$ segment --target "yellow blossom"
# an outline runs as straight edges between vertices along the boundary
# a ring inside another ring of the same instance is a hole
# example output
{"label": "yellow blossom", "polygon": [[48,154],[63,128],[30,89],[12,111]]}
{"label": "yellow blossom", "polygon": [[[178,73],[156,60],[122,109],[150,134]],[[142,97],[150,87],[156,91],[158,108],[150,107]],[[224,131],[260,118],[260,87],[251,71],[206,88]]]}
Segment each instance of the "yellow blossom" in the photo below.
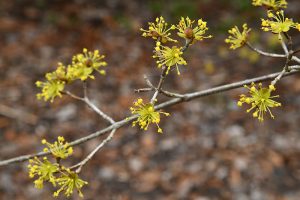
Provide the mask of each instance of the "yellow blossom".
{"label": "yellow blossom", "polygon": [[159,126],[160,118],[160,114],[165,114],[163,115],[169,116],[169,113],[157,111],[155,111],[154,106],[152,103],[144,103],[142,99],[140,98],[135,102],[134,103],[134,107],[131,107],[130,109],[132,113],[133,114],[137,114],[139,115],[136,121],[133,121],[132,126],[134,126],[137,124],[139,125],[141,129],[146,130],[147,130],[150,123],[152,123],[156,124],[158,129],[157,131],[158,133],[162,133],[163,132],[161,128]]}
{"label": "yellow blossom", "polygon": [[29,171],[29,176],[30,178],[34,178],[36,176],[39,178],[34,181],[34,183],[36,188],[41,189],[43,188],[43,183],[44,181],[48,181],[54,185],[55,187],[56,183],[56,179],[54,175],[57,171],[58,173],[59,168],[58,164],[54,163],[53,165],[45,156],[42,161],[36,157],[34,158],[29,160],[30,165],[29,163],[28,167]]}
{"label": "yellow blossom", "polygon": [[37,94],[37,99],[42,99],[46,101],[50,100],[52,102],[57,97],[61,97],[64,89],[66,85],[71,83],[76,80],[84,81],[89,78],[94,79],[94,75],[92,73],[97,70],[101,75],[105,75],[105,70],[100,69],[108,64],[103,61],[104,55],[100,55],[98,49],[93,52],[89,52],[87,49],[83,49],[83,53],[78,54],[73,57],[72,61],[72,65],[68,65],[66,66],[59,62],[55,71],[50,72],[45,75],[46,81],[37,81],[35,85],[43,91]]}
{"label": "yellow blossom", "polygon": [[85,185],[89,183],[79,178],[78,174],[74,172],[67,168],[63,168],[63,171],[61,172],[61,176],[56,179],[56,181],[58,185],[60,188],[55,192],[53,194],[54,197],[58,197],[59,193],[63,191],[64,191],[65,196],[68,197],[74,193],[72,192],[76,189],[80,197],[83,197],[83,192],[82,194],[81,188]]}
{"label": "yellow blossom", "polygon": [[162,68],[163,66],[167,67],[166,75],[174,65],[175,68],[176,66],[177,72],[177,74],[180,75],[180,71],[179,70],[178,65],[187,65],[187,63],[182,56],[183,52],[182,53],[182,48],[177,48],[179,47],[174,46],[171,48],[166,46],[162,46],[159,44],[158,43],[155,49],[155,53],[152,58],[155,58],[159,59],[155,62],[158,64],[158,68]]}
{"label": "yellow blossom", "polygon": [[44,101],[46,101],[50,100],[50,102],[53,102],[56,97],[60,97],[62,96],[61,92],[63,91],[65,86],[65,82],[63,81],[58,80],[54,80],[52,81],[48,81],[44,82],[38,81],[37,80],[36,85],[38,88],[42,88],[42,92],[37,94],[37,99],[44,99]]}
{"label": "yellow blossom", "polygon": [[255,6],[264,6],[268,9],[278,10],[279,9],[285,8],[287,7],[287,3],[286,0],[252,0],[252,4]]}
{"label": "yellow blossom", "polygon": [[68,75],[74,79],[79,79],[83,81],[87,79],[88,78],[94,79],[94,77],[92,74],[94,70],[98,71],[101,75],[105,75],[105,70],[99,68],[105,67],[108,64],[103,60],[105,56],[100,54],[98,50],[92,51],[94,52],[89,51],[85,48],[84,48],[82,53],[76,54],[78,55],[73,56],[72,60],[72,64],[68,69]]}
{"label": "yellow blossom", "polygon": [[298,24],[293,22],[293,20],[288,18],[285,18],[283,10],[279,10],[281,11],[277,11],[274,15],[271,11],[268,11],[268,18],[270,19],[260,19],[262,20],[261,24],[262,26],[262,30],[266,31],[270,31],[276,34],[282,33],[283,32],[287,32],[292,28],[298,29],[300,31]]}
{"label": "yellow blossom", "polygon": [[142,36],[146,37],[150,37],[156,40],[160,40],[164,43],[169,41],[174,42],[178,42],[170,37],[171,34],[170,31],[175,29],[175,26],[173,25],[172,24],[169,28],[167,21],[166,23],[164,19],[162,16],[156,18],[155,23],[154,22],[150,22],[148,23],[149,27],[148,30],[142,29],[143,28],[139,29],[143,32]]}
{"label": "yellow blossom", "polygon": [[207,23],[201,19],[199,19],[197,24],[198,25],[194,26],[193,25],[195,21],[190,20],[189,16],[185,18],[181,17],[181,21],[180,19],[178,26],[177,24],[178,33],[178,37],[179,36],[186,39],[187,40],[192,40],[193,42],[196,40],[200,41],[206,38],[210,38],[213,36],[209,35],[204,35],[207,30],[208,30]]}
{"label": "yellow blossom", "polygon": [[236,49],[242,46],[246,43],[248,34],[248,33],[252,30],[247,27],[247,24],[243,24],[243,30],[241,33],[239,30],[237,26],[236,26],[228,31],[229,35],[230,34],[228,38],[225,39],[225,42],[229,44],[230,44],[230,49]]}
{"label": "yellow blossom", "polygon": [[264,116],[267,112],[270,114],[271,118],[275,118],[274,117],[270,109],[270,108],[277,107],[281,106],[281,102],[280,104],[272,99],[275,98],[279,97],[279,95],[271,96],[271,92],[275,90],[275,86],[270,84],[268,88],[263,88],[261,83],[258,84],[258,88],[255,87],[257,86],[253,83],[252,82],[251,87],[246,86],[243,86],[249,90],[249,97],[244,94],[240,95],[240,99],[237,103],[238,106],[242,106],[245,103],[252,106],[251,107],[251,108],[246,111],[249,112],[254,109],[253,116],[254,118],[258,118],[258,120],[262,122],[264,120]]}
{"label": "yellow blossom", "polygon": [[42,140],[42,144],[46,145],[47,147],[48,148],[44,148],[44,152],[46,152],[50,151],[54,157],[58,158],[59,159],[64,159],[71,155],[73,153],[73,149],[69,144],[69,143],[64,141],[66,140],[61,136],[59,136],[57,140],[52,144],[48,142],[44,139]]}

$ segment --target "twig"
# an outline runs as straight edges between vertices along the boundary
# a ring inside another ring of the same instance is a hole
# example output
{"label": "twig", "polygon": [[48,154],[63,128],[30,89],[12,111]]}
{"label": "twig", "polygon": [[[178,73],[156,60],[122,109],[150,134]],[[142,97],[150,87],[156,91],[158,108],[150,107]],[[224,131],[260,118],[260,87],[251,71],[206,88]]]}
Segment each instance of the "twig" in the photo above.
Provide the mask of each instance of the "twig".
{"label": "twig", "polygon": [[279,75],[270,83],[273,85],[275,85],[282,77],[284,73],[290,70],[289,68],[289,64],[292,58],[293,54],[293,52],[291,51],[287,53],[289,54],[288,55],[286,60],[285,65],[283,68],[283,69]]}
{"label": "twig", "polygon": [[283,54],[277,54],[273,53],[265,52],[256,48],[253,46],[248,42],[246,42],[246,44],[249,48],[258,53],[262,55],[270,57],[284,58],[287,56]]}
{"label": "twig", "polygon": [[[167,74],[168,68],[167,66],[163,66],[163,68],[158,85],[155,89],[156,90],[153,96],[152,97],[150,102],[153,103],[154,103],[162,87],[164,81]],[[181,51],[184,52],[187,50],[192,41],[193,40],[186,40],[186,42]]]}
{"label": "twig", "polygon": [[104,119],[106,120],[112,124],[116,123],[115,122],[112,118],[99,109],[96,105],[91,102],[90,99],[85,97],[84,100],[86,104],[98,114]]}
{"label": "twig", "polygon": [[281,35],[280,33],[278,36],[278,37],[282,47],[285,53],[286,58],[289,54],[289,51],[286,44],[285,44],[284,40]]}
{"label": "twig", "polygon": [[142,88],[138,89],[136,89],[133,91],[137,93],[146,92],[152,91],[155,89],[151,88]]}
{"label": "twig", "polygon": [[300,59],[296,56],[292,56],[292,59],[290,59],[300,64]]}
{"label": "twig", "polygon": [[147,84],[150,88],[144,88],[133,90],[138,93],[143,92],[154,91],[152,90],[158,91],[166,96],[171,97],[176,97],[181,98],[184,96],[182,95],[177,93],[173,93],[168,91],[166,91],[162,89],[158,90],[158,88],[155,88],[151,82],[145,74],[144,77],[144,78]]}
{"label": "twig", "polygon": [[165,65],[164,68],[160,76],[160,79],[158,85],[154,94],[152,97],[150,102],[153,103],[154,103],[156,99],[158,94],[162,87],[162,85],[165,79],[167,70],[168,69]]}
{"label": "twig", "polygon": [[74,94],[69,91],[64,92],[64,94],[66,94],[73,98],[84,102],[85,103],[94,111],[104,119],[108,121],[109,123],[113,124],[116,122],[113,119],[102,111],[93,103],[91,101],[88,97],[87,94],[87,87],[85,81],[84,83],[84,87],[83,85],[84,91],[84,97],[80,97]]}
{"label": "twig", "polygon": [[[155,105],[155,109],[160,109],[172,106],[180,103],[185,101],[189,101],[198,98],[234,89],[239,88],[243,86],[248,84],[270,80],[272,80],[282,72],[278,72],[246,80],[220,86],[201,91],[190,93],[185,94],[180,98],[174,98],[170,100],[164,102],[156,106]],[[114,123],[114,124],[107,127],[91,134],[87,136],[80,138],[70,143],[71,146],[79,145],[79,144],[83,143],[100,136],[114,129],[118,129],[129,123],[134,120],[139,116],[134,115],[129,117]],[[20,156],[5,160],[0,161],[0,166],[5,166],[9,164],[25,161],[34,157],[38,157],[47,155],[50,153],[42,152],[38,153]],[[291,71],[283,73],[282,77],[292,75],[300,72],[299,69],[299,65],[295,65],[290,67]]]}
{"label": "twig", "polygon": [[86,158],[77,164],[71,167],[73,170],[73,168],[77,168],[76,171],[76,173],[80,173],[80,172],[82,168],[96,153],[98,151],[108,142],[112,139],[115,133],[116,129],[113,129],[111,132],[99,145],[91,152],[90,153]]}

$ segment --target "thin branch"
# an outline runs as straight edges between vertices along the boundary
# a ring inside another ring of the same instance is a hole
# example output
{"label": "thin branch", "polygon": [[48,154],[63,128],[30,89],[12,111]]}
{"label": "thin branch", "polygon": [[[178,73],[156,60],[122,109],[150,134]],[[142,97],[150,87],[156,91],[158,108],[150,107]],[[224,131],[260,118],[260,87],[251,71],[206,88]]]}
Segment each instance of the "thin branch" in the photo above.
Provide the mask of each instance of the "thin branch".
{"label": "thin branch", "polygon": [[73,98],[77,100],[83,101],[84,103],[84,98],[78,96],[69,91],[65,91],[64,93],[64,91],[61,93],[68,95]]}
{"label": "thin branch", "polygon": [[116,123],[115,122],[112,118],[99,109],[96,105],[91,102],[90,99],[85,97],[84,100],[85,103],[93,110],[102,117],[102,118],[106,120],[112,124]]}
{"label": "thin branch", "polygon": [[160,94],[161,93],[168,97],[177,98],[184,98],[186,97],[182,94],[175,93],[164,90],[160,90]]}
{"label": "thin branch", "polygon": [[296,56],[292,56],[292,60],[300,64],[300,59]]}
{"label": "thin branch", "polygon": [[116,122],[113,119],[102,111],[92,102],[91,101],[88,97],[87,94],[87,87],[86,82],[84,82],[83,87],[84,93],[84,97],[80,97],[74,94],[69,91],[64,92],[64,94],[66,94],[73,98],[84,102],[85,103],[94,111],[104,119],[108,121],[109,123],[113,124]]}
{"label": "thin branch", "polygon": [[[163,83],[167,74],[168,68],[167,66],[164,66],[162,72],[160,76],[160,79],[157,87],[155,88],[156,90],[153,96],[152,97],[150,102],[153,103],[154,103],[158,95],[158,94],[162,88]],[[186,42],[181,51],[184,52],[186,51],[192,42],[192,40],[186,40]]]}
{"label": "thin branch", "polygon": [[180,94],[167,91],[166,91],[162,89],[155,88],[153,84],[151,82],[145,74],[144,77],[144,78],[147,84],[150,88],[144,88],[133,90],[138,93],[143,92],[153,91],[154,90],[159,92],[160,93],[164,94],[165,96],[172,97],[176,97],[181,98],[184,96]]}
{"label": "thin branch", "polygon": [[289,64],[292,58],[293,54],[293,52],[291,51],[287,53],[289,54],[288,55],[286,59],[285,66],[284,65],[282,72],[270,83],[273,85],[275,85],[282,77],[285,72],[289,71]]}
{"label": "thin branch", "polygon": [[96,153],[107,143],[112,139],[115,133],[116,129],[113,129],[109,135],[92,151],[86,158],[77,164],[71,167],[72,168],[77,168],[76,171],[76,173],[80,173],[80,172],[82,168]]}
{"label": "thin branch", "polygon": [[138,89],[136,89],[133,91],[137,93],[146,92],[152,91],[155,89],[151,88],[142,88]]}
{"label": "thin branch", "polygon": [[248,42],[246,42],[246,45],[251,49],[259,54],[262,54],[260,55],[271,57],[284,58],[287,56],[283,54],[277,54],[273,53],[265,52],[261,50],[256,48],[253,46]]}
{"label": "thin branch", "polygon": [[160,76],[160,79],[158,85],[154,94],[152,97],[150,102],[153,103],[154,103],[158,95],[158,94],[162,87],[162,85],[165,79],[167,70],[168,69],[165,65],[164,68]]}
{"label": "thin branch", "polygon": [[279,40],[282,47],[285,53],[286,57],[289,55],[289,51],[286,44],[285,44],[284,40],[281,35],[280,33],[279,35]]}
{"label": "thin branch", "polygon": [[[198,98],[234,89],[242,87],[249,84],[263,81],[272,80],[282,72],[278,72],[276,73],[270,74],[250,79],[220,86],[201,91],[190,93],[185,94],[180,98],[175,98],[164,102],[156,106],[155,105],[155,109],[160,109],[169,107],[180,103],[185,101],[189,101]],[[118,129],[129,123],[134,120],[139,116],[133,115],[117,122],[105,128],[95,132],[87,136],[78,139],[70,143],[71,146],[79,145],[79,144],[83,143],[100,136],[114,129]],[[25,161],[34,157],[38,157],[43,156],[50,154],[48,151],[48,153],[42,152],[38,153],[20,156],[5,160],[0,161],[0,166],[5,166],[14,163]],[[299,69],[299,65],[295,65],[290,67],[291,71],[289,72],[285,72],[281,77],[293,75],[300,72]]]}

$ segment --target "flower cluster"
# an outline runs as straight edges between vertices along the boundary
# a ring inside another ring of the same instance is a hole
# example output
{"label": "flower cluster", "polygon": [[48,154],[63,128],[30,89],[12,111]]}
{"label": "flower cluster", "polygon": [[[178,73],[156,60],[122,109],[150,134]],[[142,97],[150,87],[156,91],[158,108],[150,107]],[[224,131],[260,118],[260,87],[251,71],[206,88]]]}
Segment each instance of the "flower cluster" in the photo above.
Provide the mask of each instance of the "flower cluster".
{"label": "flower cluster", "polygon": [[56,197],[58,196],[60,192],[64,191],[65,196],[68,197],[72,194],[74,190],[78,190],[77,191],[80,197],[83,197],[83,192],[82,194],[81,188],[85,185],[89,183],[79,178],[78,174],[74,172],[67,168],[61,168],[64,170],[61,172],[61,176],[56,179],[57,184],[60,186],[60,190],[59,188],[56,192],[54,192],[53,196]]}
{"label": "flower cluster", "polygon": [[42,140],[42,144],[46,145],[47,147],[42,151],[47,152],[49,152],[50,151],[53,156],[58,159],[64,159],[71,155],[73,153],[73,149],[69,144],[67,141],[66,143],[64,137],[59,136],[57,140],[52,144],[48,142],[44,139]]}
{"label": "flower cluster", "polygon": [[163,132],[161,128],[159,126],[160,118],[160,114],[164,114],[165,116],[169,116],[169,113],[159,111],[155,111],[154,106],[152,103],[144,103],[142,99],[140,98],[135,102],[134,103],[134,107],[131,107],[130,109],[133,115],[134,114],[138,114],[138,116],[137,120],[132,123],[132,126],[136,126],[134,125],[138,124],[142,130],[147,130],[150,123],[154,123],[156,124],[158,128],[157,132],[160,133],[162,133]]}
{"label": "flower cluster", "polygon": [[56,184],[56,178],[54,174],[58,172],[59,171],[59,167],[58,164],[54,163],[54,164],[50,162],[47,158],[48,157],[44,157],[42,161],[36,157],[34,158],[29,160],[30,165],[29,163],[28,167],[29,171],[29,177],[31,178],[35,178],[33,177],[38,176],[38,180],[37,178],[34,182],[36,188],[41,189],[43,188],[43,185],[44,181],[47,181],[51,183],[55,186]]}
{"label": "flower cluster", "polygon": [[187,40],[192,40],[193,42],[196,40],[200,41],[206,38],[211,38],[212,36],[210,35],[206,36],[204,35],[207,30],[208,30],[207,23],[201,19],[198,20],[198,22],[197,26],[194,27],[193,25],[195,21],[193,19],[193,21],[188,17],[185,18],[181,17],[181,21],[180,19],[178,26],[177,24],[178,34],[177,32],[178,36],[179,36],[186,39]]}
{"label": "flower cluster", "polygon": [[271,96],[271,92],[275,90],[275,86],[270,84],[268,88],[263,88],[261,83],[258,84],[258,88],[255,87],[257,86],[253,83],[252,82],[251,87],[245,85],[244,87],[248,89],[249,91],[249,97],[244,94],[240,95],[240,99],[237,103],[238,106],[242,106],[244,102],[245,103],[252,106],[251,107],[251,108],[246,111],[249,112],[254,109],[253,115],[254,118],[257,118],[261,123],[264,119],[264,115],[268,112],[270,114],[271,118],[275,118],[274,117],[270,109],[270,108],[277,107],[281,106],[281,102],[280,104],[272,99],[275,98],[279,97],[279,95]]}
{"label": "flower cluster", "polygon": [[[166,74],[168,74],[172,67],[176,67],[178,75],[180,72],[178,66],[181,65],[187,65],[187,63],[182,56],[183,52],[188,46],[196,41],[200,41],[206,38],[211,38],[211,35],[204,35],[208,29],[207,24],[208,23],[199,18],[197,25],[194,25],[195,21],[191,20],[189,17],[183,18],[183,16],[177,25],[171,25],[169,29],[168,26],[163,17],[156,18],[156,23],[149,22],[149,26],[148,30],[140,29],[143,33],[142,32],[142,36],[147,37],[151,37],[156,40],[156,46],[154,52],[153,58],[159,59],[155,62],[158,64],[158,68],[162,68],[167,69]],[[177,35],[185,39],[186,43],[186,47],[180,47],[174,46],[170,47],[166,46],[162,46],[161,43],[165,43],[169,41],[175,42],[176,40],[170,38],[171,34],[171,30],[175,30],[173,29],[178,29]]]}
{"label": "flower cluster", "polygon": [[158,68],[161,68],[166,65],[167,69],[166,73],[167,75],[172,67],[176,67],[177,71],[177,74],[180,75],[180,71],[179,70],[178,65],[187,65],[187,63],[182,56],[183,52],[182,53],[182,48],[177,48],[179,47],[173,46],[172,48],[165,46],[161,46],[159,41],[157,43],[154,53],[153,58],[157,58],[158,60],[155,62],[158,64]]}
{"label": "flower cluster", "polygon": [[142,36],[146,37],[150,37],[156,40],[160,39],[163,43],[170,41],[173,42],[177,42],[177,41],[169,37],[171,35],[170,30],[174,30],[176,28],[175,25],[171,25],[169,28],[167,21],[166,23],[164,19],[162,16],[156,18],[155,23],[151,22],[148,23],[149,27],[148,30],[140,29],[143,33]]}
{"label": "flower cluster", "polygon": [[285,8],[287,7],[287,3],[286,0],[252,0],[252,4],[255,6],[263,6],[267,8],[268,9],[276,10],[280,9]]}
{"label": "flower cluster", "polygon": [[299,30],[300,32],[300,24],[298,23],[294,23],[292,19],[286,18],[285,18],[283,9],[282,11],[277,11],[276,14],[273,14],[270,10],[268,13],[268,18],[270,19],[261,19],[262,21],[261,26],[262,24],[262,30],[266,31],[270,31],[276,34],[278,34],[283,32],[287,32],[291,29],[289,28],[295,28]]}
{"label": "flower cluster", "polygon": [[52,102],[57,97],[61,97],[66,84],[69,84],[76,80],[86,81],[89,78],[94,79],[93,71],[98,71],[101,75],[105,75],[105,70],[101,69],[101,67],[106,67],[107,63],[103,61],[104,55],[100,55],[98,50],[91,52],[84,48],[82,53],[76,54],[78,55],[73,56],[72,63],[71,65],[66,66],[59,62],[56,71],[45,74],[46,82],[38,81],[36,82],[36,86],[41,89],[41,93],[38,93],[37,96],[38,99],[43,99],[46,101],[50,100]]}
{"label": "flower cluster", "polygon": [[228,38],[225,39],[225,42],[229,44],[230,44],[230,49],[236,49],[242,46],[246,43],[248,34],[248,33],[252,30],[247,27],[247,24],[243,24],[243,30],[244,31],[240,32],[237,26],[234,27],[227,32],[230,34]]}
{"label": "flower cluster", "polygon": [[67,142],[64,143],[64,137],[58,137],[58,140],[51,144],[46,141],[47,140],[42,140],[42,144],[44,144],[47,146],[44,150],[44,152],[50,152],[55,157],[57,162],[51,163],[46,156],[41,161],[39,158],[35,157],[29,160],[29,166],[28,164],[29,174],[30,178],[38,177],[34,182],[36,188],[41,189],[43,188],[44,182],[49,182],[55,187],[60,187],[52,196],[57,197],[62,190],[67,197],[71,195],[75,189],[77,190],[80,196],[83,197],[81,190],[82,187],[88,183],[80,179],[77,173],[59,164],[59,160],[66,158],[72,154],[73,150]]}

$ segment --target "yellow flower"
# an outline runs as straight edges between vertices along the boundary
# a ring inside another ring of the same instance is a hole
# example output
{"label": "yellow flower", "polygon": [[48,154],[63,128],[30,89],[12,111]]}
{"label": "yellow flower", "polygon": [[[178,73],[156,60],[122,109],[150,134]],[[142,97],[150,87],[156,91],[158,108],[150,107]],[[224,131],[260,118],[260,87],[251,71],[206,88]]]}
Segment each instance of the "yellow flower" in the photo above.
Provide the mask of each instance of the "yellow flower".
{"label": "yellow flower", "polygon": [[99,68],[107,66],[107,63],[103,60],[105,56],[104,55],[100,55],[98,49],[93,52],[89,51],[85,48],[84,48],[82,53],[73,56],[72,61],[72,65],[69,67],[68,72],[69,76],[73,78],[74,79],[79,79],[83,81],[87,79],[88,78],[94,79],[94,77],[92,74],[94,70],[98,71],[101,75],[105,75],[105,70]]}
{"label": "yellow flower", "polygon": [[270,84],[268,88],[263,88],[261,83],[258,84],[258,88],[255,87],[257,86],[253,83],[252,82],[251,87],[246,86],[243,86],[249,90],[249,96],[244,95],[244,94],[240,95],[240,99],[237,103],[238,106],[242,106],[244,102],[245,103],[251,105],[251,108],[246,111],[249,112],[254,109],[253,116],[254,118],[258,118],[258,119],[261,123],[264,119],[264,115],[268,112],[273,119],[275,118],[274,117],[270,109],[270,108],[277,107],[281,106],[281,102],[280,104],[272,99],[275,98],[279,97],[279,95],[273,96],[271,96],[271,92],[275,90],[275,86]]}
{"label": "yellow flower", "polygon": [[64,172],[62,170],[61,175],[61,176],[55,180],[60,188],[55,192],[53,194],[54,197],[58,197],[59,193],[63,191],[66,196],[67,197],[68,197],[74,193],[72,192],[76,189],[80,197],[83,197],[83,193],[81,192],[81,188],[85,185],[89,183],[79,178],[78,174],[74,172],[67,168],[68,169],[63,168]]}
{"label": "yellow flower", "polygon": [[150,123],[154,123],[156,124],[158,129],[157,131],[158,133],[162,133],[162,129],[158,125],[160,121],[160,114],[165,114],[163,115],[169,116],[169,113],[157,111],[155,111],[154,106],[152,103],[146,103],[146,105],[140,97],[135,103],[134,101],[134,107],[131,107],[130,109],[132,113],[133,114],[137,114],[139,115],[136,121],[133,121],[132,126],[134,126],[137,124],[139,125],[141,129],[146,130],[147,130]]}
{"label": "yellow flower", "polygon": [[37,81],[36,84],[37,87],[42,89],[41,93],[38,93],[37,96],[38,99],[44,99],[44,101],[48,101],[49,99],[52,103],[57,96],[60,97],[62,96],[61,93],[64,89],[66,83],[67,84],[69,81],[68,76],[66,71],[66,67],[61,63],[58,63],[57,69],[53,72],[47,73],[44,77],[48,80],[44,82],[40,81]]}
{"label": "yellow flower", "polygon": [[152,58],[156,58],[159,59],[155,62],[158,64],[158,68],[165,66],[167,67],[166,75],[170,71],[171,67],[175,66],[177,70],[177,74],[180,75],[180,71],[179,70],[178,65],[187,65],[187,63],[182,56],[183,52],[182,53],[182,48],[177,48],[179,47],[174,46],[171,48],[170,48],[166,46],[160,46],[160,43],[157,43],[157,45],[155,49],[155,53]]}
{"label": "yellow flower", "polygon": [[30,159],[29,162],[30,164],[28,165],[29,173],[29,177],[31,178],[35,178],[33,177],[38,176],[38,180],[37,178],[34,182],[36,188],[41,189],[43,188],[43,183],[44,181],[48,181],[52,183],[55,187],[56,183],[56,178],[54,175],[57,171],[58,173],[59,168],[58,164],[54,163],[53,165],[45,156],[42,161],[35,157],[34,159]]}
{"label": "yellow flower", "polygon": [[45,81],[47,82],[38,81],[37,80],[36,85],[38,88],[42,88],[42,92],[37,94],[37,99],[44,99],[44,101],[46,101],[50,100],[52,103],[57,96],[60,97],[62,96],[61,93],[64,89],[65,85],[65,81],[55,80],[52,81]]}
{"label": "yellow flower", "polygon": [[163,17],[157,17],[155,23],[151,22],[148,23],[149,27],[148,30],[140,29],[143,32],[142,36],[146,37],[150,37],[156,40],[160,39],[163,43],[170,41],[173,42],[177,42],[177,41],[169,37],[171,35],[170,30],[174,30],[176,26],[172,25],[172,26],[168,28],[168,23],[166,23]]}
{"label": "yellow flower", "polygon": [[252,30],[247,27],[247,24],[243,24],[243,30],[241,33],[239,30],[237,26],[236,26],[228,31],[229,35],[230,34],[228,38],[225,39],[225,42],[229,44],[230,44],[230,49],[236,49],[242,46],[246,43],[248,34],[248,33]]}
{"label": "yellow flower", "polygon": [[53,144],[49,143],[44,139],[42,140],[42,144],[46,145],[47,147],[48,148],[44,148],[44,152],[46,152],[50,151],[54,157],[58,158],[59,159],[64,159],[71,155],[73,153],[73,149],[69,144],[69,143],[64,141],[66,140],[62,137],[60,135],[57,140]]}
{"label": "yellow flower", "polygon": [[213,37],[211,35],[205,36],[204,35],[207,30],[208,30],[207,26],[207,22],[206,22],[201,19],[198,20],[198,23],[194,28],[193,23],[196,22],[189,19],[191,18],[187,17],[185,18],[181,17],[181,21],[180,19],[178,26],[177,24],[178,33],[178,37],[179,36],[186,39],[186,40],[190,40],[194,41],[196,40],[200,41],[204,39],[205,38],[209,38]]}
{"label": "yellow flower", "polygon": [[294,28],[299,30],[298,25],[297,23],[294,23],[292,19],[286,18],[284,16],[284,12],[282,9],[281,11],[277,11],[276,14],[274,14],[270,11],[268,11],[268,18],[270,19],[261,19],[262,21],[261,26],[262,24],[262,30],[266,31],[270,31],[276,34],[278,34],[283,32],[287,32],[291,29],[289,28]]}
{"label": "yellow flower", "polygon": [[287,7],[287,3],[286,0],[252,0],[252,4],[255,6],[264,6],[268,9],[278,10],[279,9],[285,8]]}

